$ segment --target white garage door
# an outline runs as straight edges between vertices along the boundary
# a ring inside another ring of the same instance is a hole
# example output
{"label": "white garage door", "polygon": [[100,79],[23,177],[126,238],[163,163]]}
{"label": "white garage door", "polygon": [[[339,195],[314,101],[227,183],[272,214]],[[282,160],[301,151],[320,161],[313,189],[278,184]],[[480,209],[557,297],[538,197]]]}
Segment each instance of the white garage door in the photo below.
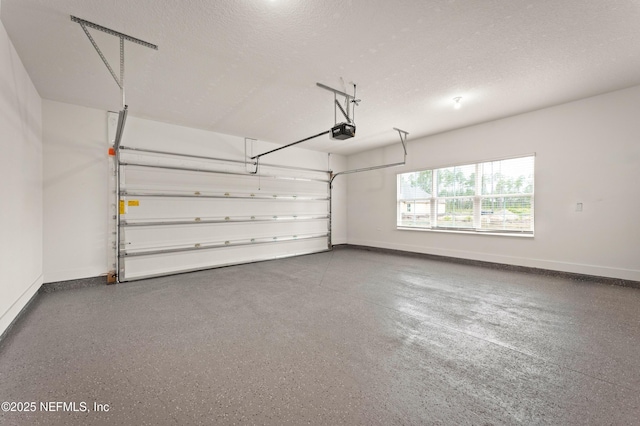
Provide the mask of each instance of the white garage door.
{"label": "white garage door", "polygon": [[119,255],[119,281],[126,281],[168,274],[325,251],[331,248],[330,194],[327,171],[292,167],[261,165],[258,174],[251,174],[255,167],[240,161],[167,154],[124,148],[120,150]]}

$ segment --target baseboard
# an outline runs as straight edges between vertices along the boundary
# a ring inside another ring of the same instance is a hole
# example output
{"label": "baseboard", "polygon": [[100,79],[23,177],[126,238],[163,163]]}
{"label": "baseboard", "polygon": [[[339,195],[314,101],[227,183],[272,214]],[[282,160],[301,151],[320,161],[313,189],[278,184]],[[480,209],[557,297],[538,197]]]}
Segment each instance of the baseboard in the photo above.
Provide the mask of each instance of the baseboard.
{"label": "baseboard", "polygon": [[438,254],[425,253],[416,251],[382,247],[364,244],[350,244],[335,245],[333,249],[349,248],[388,253],[398,254],[408,256],[415,256],[428,259],[470,265],[486,267],[497,269],[514,271],[566,278],[574,280],[585,281],[592,281],[610,285],[615,285],[640,289],[640,281],[636,280],[598,275],[580,273],[555,269],[551,269],[515,264],[472,259],[468,258]]}
{"label": "baseboard", "polygon": [[68,290],[80,288],[99,286],[107,284],[107,278],[104,276],[95,276],[97,277],[92,277],[69,280],[55,282],[45,283],[41,286],[40,292],[45,293],[49,293],[64,290]]}
{"label": "baseboard", "polygon": [[31,305],[36,298],[39,290],[43,283],[43,275],[41,274],[0,318],[0,345],[16,323],[21,317],[25,315]]}
{"label": "baseboard", "polygon": [[58,291],[97,286],[102,285],[106,285],[107,281],[105,276],[92,277],[49,283],[43,283],[43,276],[41,275],[0,319],[0,345],[2,345],[3,340],[7,337],[14,325],[23,317],[27,315],[32,304],[40,293],[49,293]]}

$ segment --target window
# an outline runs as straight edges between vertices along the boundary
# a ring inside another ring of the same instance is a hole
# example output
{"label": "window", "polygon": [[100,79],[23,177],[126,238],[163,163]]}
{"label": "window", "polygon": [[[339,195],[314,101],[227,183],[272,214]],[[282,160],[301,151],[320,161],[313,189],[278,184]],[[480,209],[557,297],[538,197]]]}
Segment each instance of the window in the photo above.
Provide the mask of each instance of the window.
{"label": "window", "polygon": [[397,175],[397,228],[404,229],[460,230],[474,232],[485,232],[533,234],[534,226],[534,156],[523,157],[441,168],[401,174]]}

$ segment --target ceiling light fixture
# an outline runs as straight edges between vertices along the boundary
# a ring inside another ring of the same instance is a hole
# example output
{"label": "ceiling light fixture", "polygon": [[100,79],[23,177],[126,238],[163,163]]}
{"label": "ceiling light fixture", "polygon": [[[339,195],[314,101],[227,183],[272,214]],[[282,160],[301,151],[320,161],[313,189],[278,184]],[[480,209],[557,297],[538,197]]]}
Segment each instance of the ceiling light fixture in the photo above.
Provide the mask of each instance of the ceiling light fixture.
{"label": "ceiling light fixture", "polygon": [[459,109],[461,108],[461,101],[462,97],[458,96],[458,97],[453,98],[454,102],[454,109],[458,110]]}

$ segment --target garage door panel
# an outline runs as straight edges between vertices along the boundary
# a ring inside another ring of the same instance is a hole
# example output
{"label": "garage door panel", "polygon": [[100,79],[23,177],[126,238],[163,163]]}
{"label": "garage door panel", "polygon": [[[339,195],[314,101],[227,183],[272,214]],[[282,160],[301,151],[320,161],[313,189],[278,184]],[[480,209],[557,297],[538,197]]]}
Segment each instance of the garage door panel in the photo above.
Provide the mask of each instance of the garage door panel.
{"label": "garage door panel", "polygon": [[154,276],[235,264],[274,259],[282,257],[321,252],[327,250],[326,239],[317,239],[285,242],[279,243],[216,249],[205,249],[188,252],[174,253],[124,258],[126,274],[123,280],[131,280]]}
{"label": "garage door panel", "polygon": [[[176,218],[191,219],[199,218],[203,220],[207,219],[244,218],[271,216],[315,215],[326,215],[328,211],[328,201],[324,200],[254,200],[232,199],[198,198],[183,199],[166,197],[124,197],[126,213],[121,215],[121,220],[142,221],[146,219]],[[127,205],[133,200],[133,206]]]}
{"label": "garage door panel", "polygon": [[324,251],[330,248],[330,209],[328,172],[303,170],[287,167],[262,166],[257,174],[250,173],[252,166],[241,163],[193,161],[167,156],[147,156],[138,153],[125,157],[120,167],[119,264],[119,280],[124,281],[211,267],[272,259],[279,257]]}
{"label": "garage door panel", "polygon": [[203,191],[222,194],[229,193],[247,195],[253,193],[291,195],[326,194],[326,182],[317,180],[304,180],[298,177],[290,176],[281,176],[277,179],[266,176],[240,176],[204,173],[189,173],[185,171],[175,171],[158,169],[135,168],[127,171],[122,188],[128,191],[140,190],[190,192]]}
{"label": "garage door panel", "polygon": [[174,245],[190,244],[249,239],[327,233],[327,220],[314,220],[312,221],[286,221],[261,223],[251,222],[247,223],[213,224],[193,225],[129,227],[125,231],[127,250],[145,249],[163,245],[169,246]]}

